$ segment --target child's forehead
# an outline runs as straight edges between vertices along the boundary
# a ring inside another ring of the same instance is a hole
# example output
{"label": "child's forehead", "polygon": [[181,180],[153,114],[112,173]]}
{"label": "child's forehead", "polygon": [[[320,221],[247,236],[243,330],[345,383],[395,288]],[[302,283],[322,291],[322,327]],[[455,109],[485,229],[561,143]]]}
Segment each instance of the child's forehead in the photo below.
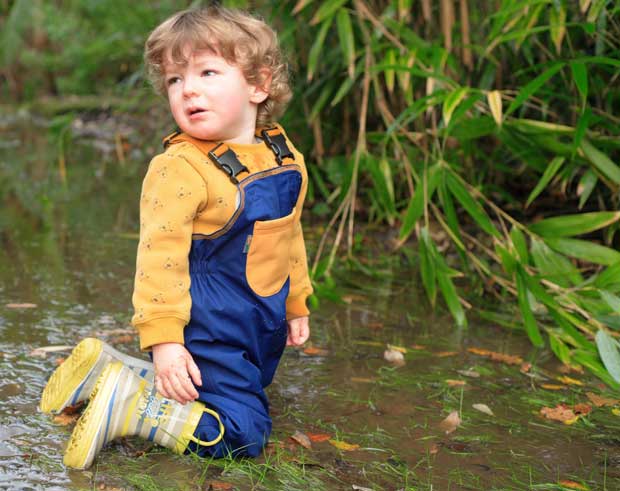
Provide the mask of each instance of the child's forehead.
{"label": "child's forehead", "polygon": [[198,62],[213,62],[231,64],[231,62],[224,58],[217,48],[213,46],[193,46],[185,44],[184,46],[169,48],[164,51],[162,59],[164,68],[184,66],[188,65],[189,61]]}

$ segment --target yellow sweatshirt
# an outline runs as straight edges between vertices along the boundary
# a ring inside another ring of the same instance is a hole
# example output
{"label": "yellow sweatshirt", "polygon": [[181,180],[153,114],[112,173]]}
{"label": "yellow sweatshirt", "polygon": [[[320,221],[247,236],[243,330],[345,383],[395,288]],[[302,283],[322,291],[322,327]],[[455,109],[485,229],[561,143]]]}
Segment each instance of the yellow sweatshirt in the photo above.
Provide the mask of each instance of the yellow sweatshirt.
{"label": "yellow sweatshirt", "polygon": [[[192,300],[190,296],[189,255],[192,239],[215,233],[223,228],[237,208],[237,188],[223,171],[215,166],[203,150],[211,148],[212,144],[181,134],[172,138],[165,152],[152,159],[144,179],[140,202],[140,239],[138,247],[133,302],[135,313],[131,322],[139,331],[141,348],[146,349],[156,344],[167,342],[183,343],[183,329],[189,321]],[[307,188],[307,173],[303,157],[287,138],[287,143],[295,156],[294,163],[300,166],[302,174],[302,185],[295,209],[294,232],[290,250],[290,290],[286,305],[287,319],[309,315],[305,300],[313,291],[308,275],[307,258],[300,219]],[[274,154],[264,142],[256,144],[228,144],[248,170],[250,175],[276,166]],[[242,172],[237,178],[243,179],[249,175]]]}

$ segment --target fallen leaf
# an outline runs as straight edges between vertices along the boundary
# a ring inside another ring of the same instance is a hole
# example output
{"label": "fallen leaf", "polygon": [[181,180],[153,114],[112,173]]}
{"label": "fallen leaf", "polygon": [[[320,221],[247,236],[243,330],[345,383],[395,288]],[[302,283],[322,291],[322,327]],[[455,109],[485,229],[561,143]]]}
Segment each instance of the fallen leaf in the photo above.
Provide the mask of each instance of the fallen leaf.
{"label": "fallen leaf", "polygon": [[289,437],[291,439],[303,447],[307,449],[311,449],[312,447],[311,441],[307,435],[299,431],[295,431],[295,433]]}
{"label": "fallen leaf", "polygon": [[330,440],[332,436],[328,434],[314,433],[306,433],[306,434],[310,440],[311,441],[316,443],[323,442]]}
{"label": "fallen leaf", "polygon": [[341,450],[348,451],[353,451],[359,449],[359,445],[357,444],[351,444],[343,441],[331,439],[330,438],[329,443],[335,447]]}
{"label": "fallen leaf", "polygon": [[207,487],[207,491],[230,491],[234,489],[234,487],[232,483],[230,483],[222,481],[213,481],[209,482]]}
{"label": "fallen leaf", "polygon": [[365,487],[355,485],[354,483],[351,488],[355,491],[374,491],[373,489]]}
{"label": "fallen leaf", "polygon": [[568,387],[564,385],[552,384],[541,384],[541,387],[548,390],[562,390],[567,388]]}
{"label": "fallen leaf", "polygon": [[562,486],[566,488],[578,490],[582,491],[586,491],[589,489],[587,488],[581,484],[574,481],[568,480],[561,480],[557,482]]}
{"label": "fallen leaf", "polygon": [[6,303],[6,308],[15,309],[26,309],[37,308],[37,304],[31,303],[8,303],[7,305]]}
{"label": "fallen leaf", "polygon": [[461,380],[447,379],[446,382],[448,386],[453,387],[462,386],[466,385],[466,382],[463,380]]}
{"label": "fallen leaf", "polygon": [[568,420],[571,420],[576,417],[576,416],[572,409],[569,408],[562,403],[554,408],[546,407],[541,408],[540,413],[543,416],[548,419],[564,422]]}
{"label": "fallen leaf", "polygon": [[578,403],[573,406],[573,409],[576,414],[581,416],[585,416],[589,414],[592,410],[592,407],[588,404],[582,403]]}
{"label": "fallen leaf", "polygon": [[407,353],[407,348],[400,346],[388,344],[387,346],[388,350],[395,350],[405,354]]}
{"label": "fallen leaf", "polygon": [[471,347],[467,349],[471,353],[489,358],[493,361],[501,362],[512,365],[520,365],[524,363],[524,360],[520,357],[516,355],[512,355],[494,352],[489,350]]}
{"label": "fallen leaf", "polygon": [[414,345],[410,345],[410,348],[414,350],[425,350],[426,348],[425,346],[417,344],[412,344]]}
{"label": "fallen leaf", "polygon": [[384,351],[384,359],[390,363],[396,366],[401,366],[405,365],[404,356],[402,352],[392,349],[388,349]]}
{"label": "fallen leaf", "polygon": [[569,385],[574,385],[581,386],[585,385],[579,380],[566,376],[559,376],[561,377],[557,377],[557,380],[563,383]]}
{"label": "fallen leaf", "polygon": [[442,421],[440,422],[439,427],[443,431],[447,434],[451,433],[456,430],[456,429],[461,423],[461,419],[460,419],[458,411],[453,411]]}
{"label": "fallen leaf", "polygon": [[57,365],[55,366],[60,366],[66,359],[65,357],[59,357],[55,359],[54,362]]}
{"label": "fallen leaf", "polygon": [[73,415],[81,412],[81,411],[86,403],[86,401],[80,401],[73,405],[69,405],[65,407],[62,411],[63,414],[69,415]]}
{"label": "fallen leaf", "polygon": [[55,424],[63,426],[67,426],[76,422],[79,417],[79,414],[68,414],[62,413],[53,417],[53,420],[52,420]]}
{"label": "fallen leaf", "polygon": [[528,373],[532,367],[532,364],[529,362],[523,362],[522,364],[521,362],[520,371],[523,373]]}
{"label": "fallen leaf", "polygon": [[68,346],[64,345],[62,346],[52,346],[40,347],[33,350],[29,353],[29,356],[32,356],[44,358],[47,356],[47,353],[62,351],[68,351],[73,349],[73,346]]}
{"label": "fallen leaf", "polygon": [[472,370],[457,370],[457,373],[461,374],[461,375],[473,378],[478,378],[480,377],[480,373],[477,372]]}
{"label": "fallen leaf", "polygon": [[454,356],[459,354],[459,352],[455,351],[441,351],[435,353],[435,356],[440,357],[447,357]]}
{"label": "fallen leaf", "polygon": [[579,365],[566,365],[566,364],[561,366],[558,370],[560,373],[567,374],[573,372],[580,373],[578,374],[583,374],[584,372],[584,368]]}
{"label": "fallen leaf", "polygon": [[619,400],[613,399],[598,395],[592,392],[586,392],[586,395],[591,402],[597,407],[608,406],[613,406],[619,404],[620,402]]}
{"label": "fallen leaf", "polygon": [[495,416],[492,410],[486,404],[478,403],[477,404],[473,404],[472,407],[477,410],[491,416]]}
{"label": "fallen leaf", "polygon": [[432,455],[434,455],[438,453],[439,451],[439,446],[437,443],[433,443],[429,449],[429,453]]}
{"label": "fallen leaf", "polygon": [[308,347],[303,350],[304,355],[305,354],[311,356],[325,356],[329,353],[328,350],[322,348],[316,347]]}
{"label": "fallen leaf", "polygon": [[362,383],[373,383],[377,380],[374,378],[367,377],[369,378],[361,377],[351,377],[351,379],[349,379],[353,382]]}

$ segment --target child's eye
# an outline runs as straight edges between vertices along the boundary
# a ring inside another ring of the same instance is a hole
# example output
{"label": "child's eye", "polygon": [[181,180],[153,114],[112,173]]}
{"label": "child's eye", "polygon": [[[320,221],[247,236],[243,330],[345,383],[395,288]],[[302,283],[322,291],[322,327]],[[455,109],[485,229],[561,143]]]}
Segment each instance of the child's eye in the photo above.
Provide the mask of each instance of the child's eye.
{"label": "child's eye", "polygon": [[171,77],[166,80],[166,84],[169,86],[170,86],[180,81],[180,77],[174,76],[175,77]]}
{"label": "child's eye", "polygon": [[204,76],[212,76],[216,74],[215,70],[207,69],[202,72],[203,77]]}

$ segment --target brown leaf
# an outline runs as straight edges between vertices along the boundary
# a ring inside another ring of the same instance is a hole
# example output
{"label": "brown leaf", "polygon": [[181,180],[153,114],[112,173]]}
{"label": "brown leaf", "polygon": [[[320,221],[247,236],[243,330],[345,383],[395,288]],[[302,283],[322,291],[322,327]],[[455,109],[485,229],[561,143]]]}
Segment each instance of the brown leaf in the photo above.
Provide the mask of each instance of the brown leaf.
{"label": "brown leaf", "polygon": [[290,439],[307,449],[311,449],[312,448],[312,444],[308,436],[305,434],[299,431],[295,431],[295,433],[294,434],[290,436]]}
{"label": "brown leaf", "polygon": [[68,414],[62,413],[53,417],[53,422],[58,425],[65,426],[67,426],[76,422],[79,417],[79,414]]}
{"label": "brown leaf", "polygon": [[548,390],[562,390],[567,388],[568,387],[564,385],[552,384],[541,384],[541,387]]}
{"label": "brown leaf", "polygon": [[396,366],[404,366],[405,362],[403,353],[397,350],[393,349],[388,349],[384,351],[384,359],[390,363]]}
{"label": "brown leaf", "polygon": [[459,352],[455,351],[439,351],[441,352],[437,352],[434,354],[438,357],[447,357],[454,356],[459,354]]}
{"label": "brown leaf", "polygon": [[416,344],[412,344],[414,345],[410,345],[410,348],[414,350],[425,350],[426,348],[427,347],[422,345]]}
{"label": "brown leaf", "polygon": [[322,348],[316,347],[311,347],[313,346],[303,349],[303,353],[309,356],[325,356],[329,353],[328,350]]}
{"label": "brown leaf", "polygon": [[480,403],[479,403],[471,405],[473,408],[490,416],[494,416],[494,412],[490,409],[488,405]]}
{"label": "brown leaf", "polygon": [[318,443],[320,442],[324,442],[329,440],[333,437],[331,435],[327,434],[316,433],[312,433],[308,432],[306,434],[312,443],[313,442]]}
{"label": "brown leaf", "polygon": [[458,411],[452,411],[444,420],[440,422],[439,426],[441,430],[447,434],[451,433],[456,430],[456,429],[461,423],[461,419],[460,419]]}
{"label": "brown leaf", "polygon": [[349,379],[353,382],[362,383],[374,383],[376,382],[376,378],[366,377],[351,377],[351,379]]}
{"label": "brown leaf", "polygon": [[206,490],[209,491],[230,491],[234,489],[234,487],[232,483],[230,483],[222,481],[210,481],[207,485]]}
{"label": "brown leaf", "polygon": [[15,309],[26,309],[37,308],[37,304],[31,303],[8,303],[7,305],[6,303],[6,308]]}
{"label": "brown leaf", "polygon": [[522,364],[521,362],[520,371],[523,373],[528,373],[530,370],[532,366],[533,365],[529,362],[523,362]]}
{"label": "brown leaf", "polygon": [[57,366],[59,366],[67,359],[64,357],[59,357],[55,359],[54,362]]}
{"label": "brown leaf", "polygon": [[477,372],[472,370],[457,370],[457,373],[461,374],[461,375],[473,378],[478,378],[480,377],[480,373]]}
{"label": "brown leaf", "polygon": [[586,395],[591,402],[597,407],[608,406],[613,406],[619,404],[620,402],[619,400],[613,399],[598,395],[592,392],[586,392]]}
{"label": "brown leaf", "polygon": [[573,372],[579,373],[580,374],[584,374],[584,368],[578,365],[568,365],[564,364],[557,370],[561,373],[566,374]]}
{"label": "brown leaf", "polygon": [[585,416],[589,414],[592,410],[592,408],[589,404],[583,403],[578,403],[573,406],[573,409],[576,414],[580,416]]}
{"label": "brown leaf", "polygon": [[587,488],[581,484],[574,481],[568,480],[561,480],[557,483],[566,488],[582,491],[586,491],[589,489]]}
{"label": "brown leaf", "polygon": [[575,414],[573,410],[564,404],[558,404],[555,408],[545,407],[541,408],[540,413],[543,417],[553,420],[562,422],[566,424],[573,424],[577,420],[579,416]]}
{"label": "brown leaf", "polygon": [[448,386],[453,387],[463,386],[467,384],[466,383],[464,380],[461,380],[447,379],[446,382]]}
{"label": "brown leaf", "polygon": [[520,365],[524,363],[524,360],[520,357],[516,355],[512,355],[494,352],[489,350],[471,347],[467,349],[471,353],[489,358],[493,361],[501,362],[512,365]]}
{"label": "brown leaf", "polygon": [[438,453],[439,451],[439,446],[437,443],[433,443],[429,449],[429,453],[432,455],[434,455]]}
{"label": "brown leaf", "polygon": [[563,383],[569,385],[574,385],[581,386],[585,385],[579,380],[566,376],[559,376],[561,377],[557,377],[557,380]]}
{"label": "brown leaf", "polygon": [[358,444],[353,444],[338,440],[331,439],[330,438],[329,443],[335,447],[341,450],[348,451],[352,451],[357,450],[360,448]]}

